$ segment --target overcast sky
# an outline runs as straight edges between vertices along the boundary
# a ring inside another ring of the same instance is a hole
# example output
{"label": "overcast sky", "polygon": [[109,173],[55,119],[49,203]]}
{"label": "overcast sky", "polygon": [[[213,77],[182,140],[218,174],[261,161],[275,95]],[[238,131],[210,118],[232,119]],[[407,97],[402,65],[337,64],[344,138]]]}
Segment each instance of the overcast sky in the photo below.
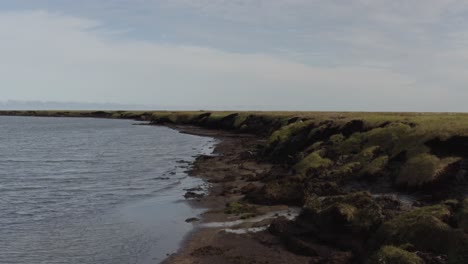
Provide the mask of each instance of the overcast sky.
{"label": "overcast sky", "polygon": [[0,0],[0,100],[106,103],[174,108],[203,109],[318,110],[380,111],[468,111],[468,1],[444,0],[160,0]]}

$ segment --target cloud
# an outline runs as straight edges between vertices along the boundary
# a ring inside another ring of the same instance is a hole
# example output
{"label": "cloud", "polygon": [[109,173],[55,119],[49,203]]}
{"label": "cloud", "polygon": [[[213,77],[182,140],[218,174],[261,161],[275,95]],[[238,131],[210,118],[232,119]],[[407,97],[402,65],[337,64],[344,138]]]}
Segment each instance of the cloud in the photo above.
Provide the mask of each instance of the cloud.
{"label": "cloud", "polygon": [[[415,0],[411,1],[365,0],[342,1],[336,0],[327,1],[315,0],[257,0],[253,1],[249,0],[156,0],[152,3],[163,3],[164,6],[175,8],[184,8],[191,9],[209,16],[219,16],[234,20],[259,22],[267,17],[271,20],[286,20],[308,16],[312,20],[314,16],[327,17],[331,20],[354,17],[360,20],[371,20],[378,22],[389,24],[393,23],[398,24],[403,23],[434,23],[439,21],[445,16],[451,16],[465,12],[468,7],[468,2],[461,0]],[[295,21],[304,21],[302,18]]]}
{"label": "cloud", "polygon": [[[344,1],[294,0],[289,1],[277,0],[258,0],[254,1],[242,0],[233,1],[219,0],[170,0],[164,5],[177,10],[190,10],[189,14],[196,14],[212,21],[215,26],[227,20],[230,26],[220,26],[216,29],[206,30],[197,23],[189,23],[185,32],[192,32],[192,38],[197,33],[203,36],[210,33],[220,39],[229,35],[241,50],[245,48],[257,51],[264,51],[280,55],[291,54],[291,58],[298,59],[309,64],[340,65],[391,65],[395,71],[407,70],[407,64],[416,64],[432,58],[434,54],[466,46],[466,37],[464,43],[456,38],[460,35],[465,35],[468,31],[465,26],[468,21],[468,2],[457,0],[415,0],[411,1],[363,0]],[[230,28],[242,27],[242,31],[231,30],[223,33],[226,28]]]}
{"label": "cloud", "polygon": [[[366,110],[419,111],[468,110],[464,104],[452,104],[461,96],[467,95],[465,90],[452,90],[453,94],[447,95],[447,88],[440,83],[423,80],[425,75],[407,74],[398,67],[388,67],[385,60],[373,60],[374,64],[357,63],[353,65],[349,63],[333,66],[324,66],[301,63],[281,56],[256,52],[251,53],[229,52],[218,49],[190,45],[170,44],[124,38],[116,38],[98,21],[43,11],[0,13],[0,87],[3,100],[28,100],[106,102],[129,104],[168,105],[183,105],[189,108],[235,108],[307,110]],[[462,71],[458,68],[449,73],[435,70],[441,77],[450,77],[454,85],[460,86],[465,81],[453,73]],[[357,42],[356,46],[373,45],[365,42]],[[440,103],[441,94],[445,95],[444,102]],[[449,64],[451,55],[444,55]],[[384,40],[379,45],[390,43]]]}

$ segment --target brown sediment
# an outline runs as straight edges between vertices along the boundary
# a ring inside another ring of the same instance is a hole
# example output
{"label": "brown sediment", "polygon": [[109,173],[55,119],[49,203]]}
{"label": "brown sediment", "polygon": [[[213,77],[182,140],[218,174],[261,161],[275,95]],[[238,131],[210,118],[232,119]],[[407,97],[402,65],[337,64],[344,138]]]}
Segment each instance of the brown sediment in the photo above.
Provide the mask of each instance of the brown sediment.
{"label": "brown sediment", "polygon": [[[236,134],[223,131],[202,129],[194,127],[180,126],[174,128],[184,133],[213,137],[219,140],[214,151],[215,156],[199,156],[194,164],[191,175],[200,177],[211,183],[210,193],[202,198],[198,198],[188,201],[194,206],[207,208],[206,212],[201,216],[201,222],[196,223],[196,230],[186,240],[180,251],[170,256],[164,263],[290,263],[309,263],[310,257],[297,255],[284,248],[278,238],[267,231],[254,233],[238,234],[227,232],[226,228],[235,230],[236,227],[204,227],[205,224],[215,222],[220,223],[234,221],[278,211],[288,210],[288,206],[270,206],[252,205],[243,199],[244,193],[251,188],[260,188],[263,184],[257,179],[273,168],[271,164],[257,161],[253,153],[256,151],[256,145],[262,142],[262,139],[256,136],[244,134]],[[267,227],[273,219],[271,218],[256,222],[239,224],[238,228],[246,228],[258,226]],[[230,204],[241,205],[237,212],[227,213]]]}
{"label": "brown sediment", "polygon": [[[192,170],[192,175],[200,177],[213,184],[208,196],[190,201],[193,205],[208,208],[197,228],[189,237],[180,251],[170,256],[165,263],[365,263],[401,263],[411,263],[416,259],[422,263],[463,263],[468,246],[468,238],[459,228],[464,226],[466,207],[456,200],[432,209],[431,203],[422,203],[411,197],[408,202],[399,195],[404,195],[385,183],[381,193],[373,194],[365,190],[378,190],[380,183],[372,182],[362,185],[351,185],[347,182],[335,183],[336,178],[327,177],[326,169],[333,163],[316,155],[311,157],[306,163],[315,170],[308,169],[302,176],[298,166],[284,166],[288,162],[283,150],[277,153],[277,157],[265,158],[265,145],[268,149],[268,141],[259,136],[229,132],[225,130],[207,130],[203,128],[184,126],[175,126],[181,132],[214,137],[220,140],[215,150],[215,156],[202,156],[197,159]],[[210,225],[209,223],[231,222],[241,219],[261,216],[269,213],[289,209],[287,205],[302,206],[301,213],[298,218],[279,216],[263,218],[258,221],[235,222],[234,228],[229,225]],[[419,243],[424,235],[434,230],[425,224],[440,211],[441,218],[433,222],[441,227],[434,232],[434,236],[447,237],[456,241],[448,247],[438,243]],[[363,131],[357,122],[348,128]],[[333,134],[324,131],[320,137],[327,139]],[[296,154],[297,149],[286,149],[286,153]],[[381,155],[375,150],[369,150],[370,155]],[[446,193],[451,189],[439,185]],[[328,157],[339,156],[330,151]],[[304,175],[308,175],[308,182],[304,182]],[[448,261],[459,258],[461,262]]]}

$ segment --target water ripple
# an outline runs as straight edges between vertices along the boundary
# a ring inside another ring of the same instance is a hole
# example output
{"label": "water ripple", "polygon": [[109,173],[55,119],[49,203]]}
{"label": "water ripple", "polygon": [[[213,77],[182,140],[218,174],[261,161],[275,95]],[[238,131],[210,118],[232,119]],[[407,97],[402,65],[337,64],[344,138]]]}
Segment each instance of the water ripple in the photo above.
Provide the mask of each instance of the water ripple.
{"label": "water ripple", "polygon": [[0,217],[0,263],[20,264],[41,263],[113,263],[154,263],[163,259],[166,253],[171,253],[190,228],[183,220],[199,212],[180,202],[184,188],[203,183],[199,180],[186,176],[186,163],[182,166],[177,161],[183,160],[189,162],[198,154],[212,152],[213,139],[181,134],[167,128],[140,126],[131,126],[134,121],[118,120],[15,117],[0,117]]}

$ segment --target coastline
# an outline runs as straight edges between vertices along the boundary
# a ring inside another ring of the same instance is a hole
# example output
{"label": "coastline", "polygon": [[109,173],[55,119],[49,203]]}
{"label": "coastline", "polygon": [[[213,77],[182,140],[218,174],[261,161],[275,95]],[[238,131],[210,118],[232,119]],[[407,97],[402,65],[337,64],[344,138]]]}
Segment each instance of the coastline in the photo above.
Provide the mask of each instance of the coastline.
{"label": "coastline", "polygon": [[[203,208],[207,211],[201,215],[201,219],[194,221],[194,229],[183,242],[179,251],[171,255],[161,263],[168,264],[175,263],[179,264],[194,263],[309,263],[310,257],[297,255],[285,249],[277,237],[263,231],[281,211],[292,217],[298,212],[297,208],[281,205],[264,206],[248,204],[255,207],[255,216],[245,219],[240,215],[226,213],[226,204],[235,203],[243,197],[249,187],[256,185],[259,189],[262,185],[257,178],[271,169],[272,164],[257,161],[254,156],[250,154],[263,139],[254,135],[234,133],[221,130],[212,130],[191,126],[168,125],[168,127],[184,133],[202,136],[208,136],[218,140],[214,150],[214,156],[199,156],[194,163],[189,175],[193,177],[200,177],[211,184],[206,196],[187,200],[190,205],[199,208]],[[257,232],[249,232],[250,230],[261,231]]]}
{"label": "coastline", "polygon": [[190,175],[199,177],[212,184],[209,195],[205,196],[189,189],[185,196],[191,205],[209,209],[198,219],[192,218],[185,221],[195,224],[195,228],[177,253],[171,255],[164,263],[365,263],[373,264],[396,263],[462,264],[468,260],[468,114],[455,113],[263,112],[208,112],[204,111],[180,112],[157,111],[151,112],[100,111],[96,112],[20,111],[0,112],[0,115],[65,116],[133,119],[176,129],[181,132],[219,139],[214,156],[200,156],[195,161]]}

